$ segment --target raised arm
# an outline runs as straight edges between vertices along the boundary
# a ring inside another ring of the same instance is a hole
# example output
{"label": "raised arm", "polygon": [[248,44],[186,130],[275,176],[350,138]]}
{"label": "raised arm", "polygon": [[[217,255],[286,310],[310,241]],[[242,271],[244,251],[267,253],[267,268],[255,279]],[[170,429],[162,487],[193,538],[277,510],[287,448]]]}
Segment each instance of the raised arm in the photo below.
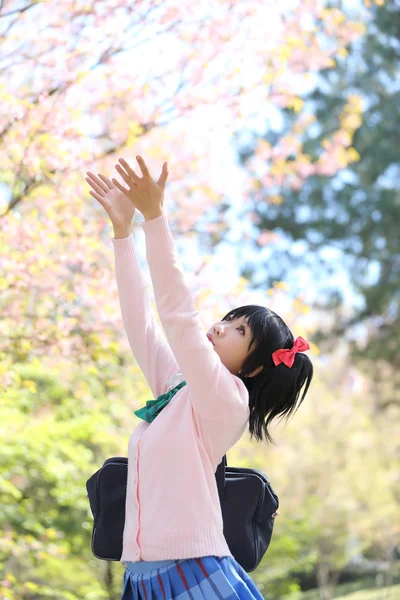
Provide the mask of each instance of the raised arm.
{"label": "raised arm", "polygon": [[116,275],[122,318],[130,346],[137,362],[145,376],[150,386],[155,398],[166,392],[165,386],[171,375],[179,371],[178,365],[157,321],[152,308],[150,296],[145,277],[140,265],[134,242],[133,235],[125,238],[113,238],[112,242],[114,247]]}
{"label": "raised arm", "polygon": [[114,246],[116,274],[122,317],[130,346],[138,364],[147,380],[155,398],[166,392],[166,385],[171,375],[179,371],[177,363],[172,352],[163,336],[162,331],[156,320],[152,307],[146,283],[136,251],[132,234],[132,223],[135,212],[135,208],[131,201],[120,191],[114,185],[110,179],[101,174],[97,176],[89,171],[86,180],[92,188],[90,194],[103,206],[110,218],[113,226],[115,236],[112,241]]}
{"label": "raised arm", "polygon": [[241,379],[230,373],[220,359],[206,335],[193,299],[192,293],[185,280],[183,269],[171,234],[166,214],[142,223],[146,238],[146,251],[151,274],[158,312],[170,346],[190,390],[194,408],[199,415],[207,419],[220,420],[230,419],[240,422],[248,415],[248,392]]}
{"label": "raised arm", "polygon": [[113,183],[137,209],[141,211],[146,219],[142,226],[146,237],[146,252],[151,274],[158,313],[172,351],[190,391],[194,410],[205,419],[220,420],[229,419],[239,425],[248,417],[248,392],[243,382],[229,371],[221,361],[207,338],[194,303],[191,291],[185,281],[183,270],[180,262],[163,208],[164,194],[168,173],[167,163],[163,164],[162,172],[157,182],[151,176],[143,157],[136,157],[143,177],[140,177],[124,159],[120,159],[116,169],[128,187],[123,186],[114,178]]}

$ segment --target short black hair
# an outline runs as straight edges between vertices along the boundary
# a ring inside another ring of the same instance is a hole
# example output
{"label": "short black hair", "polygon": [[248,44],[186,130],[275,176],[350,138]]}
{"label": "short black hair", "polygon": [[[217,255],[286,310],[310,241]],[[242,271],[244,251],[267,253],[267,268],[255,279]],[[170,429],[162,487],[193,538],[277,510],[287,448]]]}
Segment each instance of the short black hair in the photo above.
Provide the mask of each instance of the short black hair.
{"label": "short black hair", "polygon": [[[290,368],[283,364],[275,365],[272,359],[272,353],[279,349],[291,349],[294,342],[294,336],[281,317],[271,310],[263,306],[253,305],[245,305],[229,311],[222,320],[229,318],[234,319],[245,316],[252,334],[252,338],[248,350],[254,349],[246,358],[238,376],[244,383],[249,393],[249,406],[250,410],[249,427],[251,438],[255,437],[257,441],[266,441],[270,443],[275,443],[268,431],[268,427],[272,420],[279,416],[289,418],[293,412],[296,412],[306,395],[313,376],[313,366],[309,357],[301,351],[297,353],[292,367]],[[264,369],[254,377],[247,376],[262,365]],[[303,394],[299,401],[300,391],[305,386]]]}

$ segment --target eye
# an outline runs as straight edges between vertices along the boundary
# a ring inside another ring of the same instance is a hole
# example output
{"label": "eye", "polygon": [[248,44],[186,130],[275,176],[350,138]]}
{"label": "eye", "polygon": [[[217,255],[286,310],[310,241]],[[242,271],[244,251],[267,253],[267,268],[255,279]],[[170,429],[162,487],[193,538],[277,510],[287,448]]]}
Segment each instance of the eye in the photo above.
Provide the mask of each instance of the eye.
{"label": "eye", "polygon": [[[242,332],[244,336],[245,334],[245,327],[242,325],[237,328],[238,330],[242,329]],[[228,316],[223,320],[231,321],[233,317],[234,316],[230,315]]]}

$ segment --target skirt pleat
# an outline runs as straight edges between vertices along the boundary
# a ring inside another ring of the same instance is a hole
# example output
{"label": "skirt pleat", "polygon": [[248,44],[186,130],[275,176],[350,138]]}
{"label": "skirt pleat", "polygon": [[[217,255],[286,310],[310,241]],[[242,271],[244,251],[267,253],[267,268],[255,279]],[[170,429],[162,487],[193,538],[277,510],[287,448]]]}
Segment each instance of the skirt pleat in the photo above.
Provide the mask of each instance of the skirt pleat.
{"label": "skirt pleat", "polygon": [[146,573],[133,573],[127,565],[124,575],[124,588],[121,600],[264,600],[259,590],[248,574],[234,558],[229,556],[224,557],[206,556],[206,557],[176,560],[174,565],[162,567]]}

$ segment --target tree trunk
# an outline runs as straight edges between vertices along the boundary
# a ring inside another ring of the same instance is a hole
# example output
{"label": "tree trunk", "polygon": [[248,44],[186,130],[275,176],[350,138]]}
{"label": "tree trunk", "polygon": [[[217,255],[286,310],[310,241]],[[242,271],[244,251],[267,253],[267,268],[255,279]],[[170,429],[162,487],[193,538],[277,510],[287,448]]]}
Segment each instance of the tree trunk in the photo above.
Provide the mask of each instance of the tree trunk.
{"label": "tree trunk", "polygon": [[320,600],[332,600],[334,596],[333,594],[339,578],[340,571],[331,572],[328,562],[320,561],[317,567],[317,579],[319,592],[319,596]]}
{"label": "tree trunk", "polygon": [[105,582],[106,588],[108,595],[108,600],[114,600],[113,590],[113,586],[114,580],[112,568],[112,563],[111,561],[107,561],[106,569],[105,574]]}

